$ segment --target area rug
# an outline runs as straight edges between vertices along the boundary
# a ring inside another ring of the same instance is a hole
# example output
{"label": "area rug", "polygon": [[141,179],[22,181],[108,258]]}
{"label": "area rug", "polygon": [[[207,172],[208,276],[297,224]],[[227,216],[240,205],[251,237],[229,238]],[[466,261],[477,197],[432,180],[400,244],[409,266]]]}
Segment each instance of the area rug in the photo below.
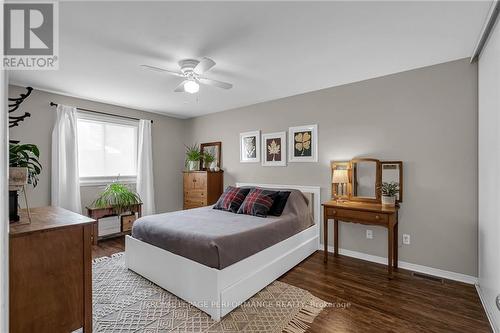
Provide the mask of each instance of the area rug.
{"label": "area rug", "polygon": [[[96,258],[93,263],[93,320],[94,332],[143,332],[147,333],[182,332],[226,332],[277,333],[281,332],[296,333],[305,332],[314,319],[328,304],[304,290],[278,281],[272,283],[218,322],[213,321],[208,315],[137,274],[125,268],[123,251],[110,257]],[[166,274],[176,272],[167,268]]]}

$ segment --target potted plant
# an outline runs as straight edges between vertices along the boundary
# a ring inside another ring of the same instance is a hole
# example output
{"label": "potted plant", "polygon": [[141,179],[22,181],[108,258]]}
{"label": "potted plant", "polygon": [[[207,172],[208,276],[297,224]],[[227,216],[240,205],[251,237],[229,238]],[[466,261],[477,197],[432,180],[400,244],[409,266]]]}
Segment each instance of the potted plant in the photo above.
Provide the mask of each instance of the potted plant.
{"label": "potted plant", "polygon": [[382,197],[382,205],[391,206],[395,206],[396,200],[396,196],[399,192],[399,183],[397,182],[383,182],[381,186],[380,186]]}
{"label": "potted plant", "polygon": [[112,208],[115,214],[120,214],[127,211],[132,209],[136,205],[142,202],[138,194],[134,191],[130,189],[127,185],[118,182],[114,182],[108,185],[107,185],[103,192],[93,201],[92,206],[99,208]]}
{"label": "potted plant", "polygon": [[215,171],[216,168],[215,155],[214,155],[210,153],[206,153],[203,155],[203,159],[205,163],[205,168],[209,169],[211,171]]}
{"label": "potted plant", "polygon": [[[39,161],[40,152],[37,146],[33,144],[15,144],[11,143],[9,146],[9,222],[15,222],[19,221],[18,208],[18,191],[22,189],[26,184],[30,184],[36,187],[38,183],[38,177],[41,173],[42,167]],[[27,199],[25,191],[25,199]]]}
{"label": "potted plant", "polygon": [[[41,172],[42,167],[39,161],[40,153],[38,147],[33,144],[9,144],[9,174],[16,179],[12,179],[14,185],[19,184],[20,180],[27,184],[31,184],[36,188],[38,181],[38,177]],[[25,180],[20,179],[24,174]]]}
{"label": "potted plant", "polygon": [[186,160],[185,165],[188,171],[198,171],[200,168],[200,161],[203,157],[203,155],[200,150],[199,145],[195,144],[191,146],[186,146]]}

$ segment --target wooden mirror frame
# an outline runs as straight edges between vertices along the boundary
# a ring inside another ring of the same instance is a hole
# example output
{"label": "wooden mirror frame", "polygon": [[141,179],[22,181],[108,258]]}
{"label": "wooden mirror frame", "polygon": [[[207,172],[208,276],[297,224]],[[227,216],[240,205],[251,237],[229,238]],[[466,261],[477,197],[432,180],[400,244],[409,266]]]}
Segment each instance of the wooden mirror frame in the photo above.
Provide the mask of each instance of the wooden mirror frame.
{"label": "wooden mirror frame", "polygon": [[382,177],[383,169],[383,165],[388,164],[397,164],[399,167],[399,199],[397,199],[398,204],[399,203],[403,202],[403,162],[401,161],[381,161],[381,184],[382,182]]}
{"label": "wooden mirror frame", "polygon": [[[351,181],[350,185],[349,198],[350,201],[364,202],[373,203],[381,203],[381,193],[380,189],[381,181],[381,163],[378,159],[368,158],[354,158],[349,163],[349,178]],[[376,164],[375,187],[375,198],[363,197],[354,196],[353,194],[354,188],[353,190],[354,184],[354,169],[353,165],[360,162],[373,162]]]}
{"label": "wooden mirror frame", "polygon": [[[204,151],[205,146],[206,147],[213,146],[217,146],[218,148],[219,155],[217,161],[217,166],[219,169],[221,164],[222,152],[221,147],[222,143],[219,141],[220,142],[216,142],[202,143],[200,146],[200,151],[203,155]],[[206,166],[205,168],[204,166],[204,162],[202,159],[201,164],[203,166],[202,170],[207,170]]]}
{"label": "wooden mirror frame", "polygon": [[[350,170],[350,161],[331,161],[331,181],[330,179],[331,187],[331,194],[332,200],[348,200],[350,195],[351,191],[352,180]],[[344,167],[348,171],[348,175],[349,181],[347,184],[346,195],[338,195],[337,190],[337,184],[333,184],[332,182],[333,178],[333,172],[340,166]]]}

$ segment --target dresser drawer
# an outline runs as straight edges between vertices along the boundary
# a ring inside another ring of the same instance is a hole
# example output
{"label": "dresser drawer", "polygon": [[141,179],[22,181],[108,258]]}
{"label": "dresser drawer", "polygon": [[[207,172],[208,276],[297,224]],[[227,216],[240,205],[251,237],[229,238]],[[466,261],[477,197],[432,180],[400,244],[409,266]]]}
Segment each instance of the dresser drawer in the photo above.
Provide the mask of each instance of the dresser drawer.
{"label": "dresser drawer", "polygon": [[184,201],[184,206],[190,205],[188,206],[194,206],[192,205],[199,207],[205,206],[207,205],[207,201],[204,199],[199,199],[185,198]]}
{"label": "dresser drawer", "polygon": [[188,191],[184,191],[184,198],[188,199],[197,200],[205,200],[206,196],[206,195],[205,191],[195,190],[186,190]]}
{"label": "dresser drawer", "polygon": [[370,224],[377,223],[384,224],[388,222],[388,218],[387,214],[384,214],[372,212],[358,211],[346,209],[330,208],[326,208],[328,217],[331,218],[361,223],[365,222]]}

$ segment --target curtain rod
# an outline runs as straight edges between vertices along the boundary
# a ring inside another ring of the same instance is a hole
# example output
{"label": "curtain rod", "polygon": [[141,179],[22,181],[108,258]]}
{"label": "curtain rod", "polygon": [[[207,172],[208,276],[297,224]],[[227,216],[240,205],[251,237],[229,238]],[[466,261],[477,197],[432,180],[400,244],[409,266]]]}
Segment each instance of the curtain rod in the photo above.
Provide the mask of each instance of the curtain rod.
{"label": "curtain rod", "polygon": [[[133,117],[126,116],[113,114],[104,112],[98,111],[82,108],[77,108],[77,110],[78,110],[95,113],[105,115],[122,118],[136,120],[141,120],[141,119]],[[58,106],[58,104],[53,102],[50,102],[49,105],[52,106]],[[149,120],[151,121],[152,124],[153,122],[153,120]]]}

